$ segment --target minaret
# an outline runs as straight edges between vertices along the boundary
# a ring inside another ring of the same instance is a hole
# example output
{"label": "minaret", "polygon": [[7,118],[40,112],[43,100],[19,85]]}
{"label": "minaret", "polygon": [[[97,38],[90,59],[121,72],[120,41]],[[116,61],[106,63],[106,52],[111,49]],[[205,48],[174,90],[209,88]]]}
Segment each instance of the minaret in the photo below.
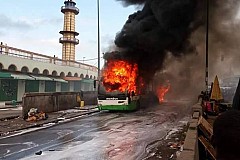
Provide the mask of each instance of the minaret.
{"label": "minaret", "polygon": [[75,45],[79,44],[79,40],[74,37],[79,35],[79,33],[75,31],[75,14],[76,16],[79,12],[79,10],[76,6],[75,8],[76,3],[72,0],[67,0],[63,3],[66,5],[61,7],[61,11],[64,15],[64,24],[63,31],[58,32],[64,36],[59,39],[60,44],[61,42],[62,44],[62,60],[71,60],[75,61]]}

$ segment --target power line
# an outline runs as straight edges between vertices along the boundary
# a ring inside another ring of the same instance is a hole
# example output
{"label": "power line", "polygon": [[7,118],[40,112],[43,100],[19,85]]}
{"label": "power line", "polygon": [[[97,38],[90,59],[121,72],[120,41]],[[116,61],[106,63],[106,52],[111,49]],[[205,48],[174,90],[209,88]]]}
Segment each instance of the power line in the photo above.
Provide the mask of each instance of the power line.
{"label": "power line", "polygon": [[[91,58],[93,59],[89,59],[79,60],[75,60],[78,61],[87,61],[98,60],[98,58]],[[104,57],[99,57],[102,59]]]}

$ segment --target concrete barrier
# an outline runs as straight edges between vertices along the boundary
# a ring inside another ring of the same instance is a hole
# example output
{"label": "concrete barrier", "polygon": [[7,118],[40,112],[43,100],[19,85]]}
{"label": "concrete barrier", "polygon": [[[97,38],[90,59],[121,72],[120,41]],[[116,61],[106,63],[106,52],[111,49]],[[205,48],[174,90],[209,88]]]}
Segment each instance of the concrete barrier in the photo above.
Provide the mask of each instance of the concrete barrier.
{"label": "concrete barrier", "polygon": [[84,91],[82,92],[64,92],[44,93],[25,93],[23,97],[22,107],[22,115],[25,119],[27,116],[28,111],[32,108],[36,108],[40,111],[42,111],[46,113],[56,112],[57,111],[71,109],[75,107],[80,107],[80,103],[78,102],[77,101],[77,95],[81,95],[81,100],[83,100],[86,106],[87,105],[96,105],[97,103],[97,92],[92,92]]}
{"label": "concrete barrier", "polygon": [[85,105],[97,105],[97,95],[98,95],[97,91],[83,91],[82,94],[82,100],[83,100]]}
{"label": "concrete barrier", "polygon": [[183,146],[183,150],[179,157],[178,156],[177,160],[199,160],[198,142],[198,121],[202,113],[202,108],[200,103],[196,104],[192,107],[192,117],[190,121],[189,122],[189,127],[186,136],[185,141]]}
{"label": "concrete barrier", "polygon": [[81,94],[79,93],[81,92],[56,92],[52,93],[25,93],[23,97],[22,110],[22,115],[25,119],[27,116],[28,111],[32,108],[36,108],[40,111],[42,111],[46,113],[54,112],[62,110],[70,109],[76,107],[78,104],[76,100],[77,95]]}

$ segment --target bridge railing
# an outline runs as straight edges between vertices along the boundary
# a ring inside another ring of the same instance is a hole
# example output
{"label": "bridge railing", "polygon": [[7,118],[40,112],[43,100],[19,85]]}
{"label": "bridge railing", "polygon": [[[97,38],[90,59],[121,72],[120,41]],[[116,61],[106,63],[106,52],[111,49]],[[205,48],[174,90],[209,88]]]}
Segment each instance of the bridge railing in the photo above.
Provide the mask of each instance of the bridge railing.
{"label": "bridge railing", "polygon": [[60,59],[56,57],[53,57],[37,53],[20,49],[12,47],[5,45],[1,45],[0,43],[0,54],[3,54],[16,57],[33,60],[34,61],[38,61],[46,63],[52,63],[58,65],[66,66],[70,66],[83,69],[90,70],[96,72],[97,72],[97,67],[82,63],[75,61],[69,61]]}

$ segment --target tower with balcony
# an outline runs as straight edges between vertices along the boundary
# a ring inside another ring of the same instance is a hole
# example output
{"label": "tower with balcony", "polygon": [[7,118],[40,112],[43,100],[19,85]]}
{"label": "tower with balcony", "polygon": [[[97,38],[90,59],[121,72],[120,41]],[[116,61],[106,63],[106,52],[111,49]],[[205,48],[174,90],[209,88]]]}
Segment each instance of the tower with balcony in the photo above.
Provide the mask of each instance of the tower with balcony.
{"label": "tower with balcony", "polygon": [[79,44],[79,40],[75,38],[75,37],[79,35],[79,33],[75,31],[75,15],[78,15],[79,11],[80,10],[76,7],[76,3],[72,0],[67,0],[63,3],[66,5],[61,7],[61,11],[64,15],[64,24],[63,31],[58,32],[63,35],[59,40],[60,43],[62,43],[62,59],[71,61],[69,60],[75,61],[75,45]]}

